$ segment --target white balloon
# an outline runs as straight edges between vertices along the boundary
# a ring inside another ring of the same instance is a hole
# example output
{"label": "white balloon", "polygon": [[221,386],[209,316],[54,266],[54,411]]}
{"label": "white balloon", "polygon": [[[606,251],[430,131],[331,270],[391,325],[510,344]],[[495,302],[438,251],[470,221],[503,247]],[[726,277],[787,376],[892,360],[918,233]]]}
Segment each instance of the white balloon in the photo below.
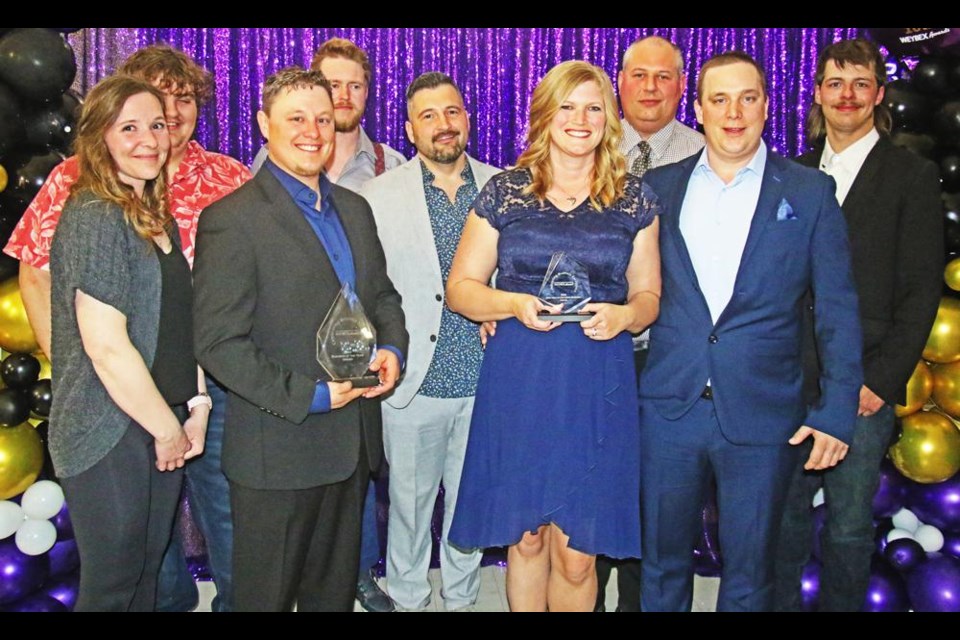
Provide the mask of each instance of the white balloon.
{"label": "white balloon", "polygon": [[913,533],[904,529],[894,528],[887,535],[887,543],[891,542],[897,539],[904,538],[915,539]]}
{"label": "white balloon", "polygon": [[11,501],[0,501],[0,539],[4,539],[14,534],[20,527],[24,521],[24,515],[21,506]]}
{"label": "white balloon", "polygon": [[936,552],[941,550],[944,545],[944,536],[938,528],[932,525],[925,524],[920,526],[914,534],[914,538],[923,548],[927,552]]}
{"label": "white balloon", "polygon": [[817,490],[817,491],[813,497],[812,502],[812,506],[815,508],[825,502],[824,495],[824,491],[822,487]]}
{"label": "white balloon", "polygon": [[48,520],[39,520],[28,518],[15,533],[15,542],[18,549],[26,555],[35,556],[45,553],[54,545],[57,533],[53,523]]}
{"label": "white balloon", "polygon": [[917,516],[911,511],[905,508],[901,508],[892,518],[892,522],[895,528],[902,529],[914,533],[921,524]]}
{"label": "white balloon", "polygon": [[48,480],[41,480],[33,484],[24,492],[21,503],[25,515],[30,518],[41,520],[52,518],[61,510],[64,502],[64,494],[59,484]]}

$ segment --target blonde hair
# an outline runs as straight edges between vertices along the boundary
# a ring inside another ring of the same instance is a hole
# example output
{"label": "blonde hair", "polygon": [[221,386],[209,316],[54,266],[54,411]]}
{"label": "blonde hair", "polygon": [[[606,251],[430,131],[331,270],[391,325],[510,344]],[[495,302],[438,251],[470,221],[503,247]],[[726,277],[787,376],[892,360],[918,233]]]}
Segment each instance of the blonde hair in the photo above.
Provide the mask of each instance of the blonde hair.
{"label": "blonde hair", "polygon": [[325,59],[332,58],[340,58],[350,60],[362,66],[366,85],[370,84],[372,72],[371,66],[367,54],[353,42],[343,38],[333,37],[322,43],[315,53],[309,68],[314,71],[320,71],[320,66]]}
{"label": "blonde hair", "polygon": [[164,94],[147,82],[129,75],[119,74],[103,79],[89,93],[84,101],[74,147],[79,165],[79,177],[71,192],[71,199],[87,189],[102,200],[114,203],[122,209],[125,218],[138,235],[146,239],[163,232],[173,223],[167,205],[165,172],[163,167],[156,179],[146,181],[142,196],[138,197],[132,187],[121,182],[116,163],[112,157],[105,141],[105,133],[117,120],[128,99],[144,92],[156,97],[162,111]]}
{"label": "blonde hair", "polygon": [[586,82],[595,82],[599,87],[604,99],[604,110],[606,121],[602,138],[595,152],[594,174],[590,187],[589,199],[592,207],[599,211],[609,206],[623,195],[627,174],[626,161],[619,149],[622,132],[611,81],[602,69],[584,61],[573,60],[558,64],[547,73],[534,90],[531,102],[527,147],[515,163],[518,168],[527,168],[532,174],[532,183],[525,189],[525,193],[532,194],[542,203],[553,182],[552,171],[549,158],[551,142],[550,125],[562,104],[577,87]]}

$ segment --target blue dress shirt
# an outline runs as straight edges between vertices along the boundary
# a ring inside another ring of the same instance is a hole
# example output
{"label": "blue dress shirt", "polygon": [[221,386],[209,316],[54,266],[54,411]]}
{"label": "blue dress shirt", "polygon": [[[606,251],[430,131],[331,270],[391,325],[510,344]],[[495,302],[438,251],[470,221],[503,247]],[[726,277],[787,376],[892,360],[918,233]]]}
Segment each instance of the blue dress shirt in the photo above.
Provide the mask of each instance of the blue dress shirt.
{"label": "blue dress shirt", "polygon": [[[341,222],[334,200],[330,197],[331,183],[323,173],[319,177],[319,190],[320,208],[316,209],[318,194],[313,189],[279,167],[268,158],[263,165],[273,174],[295,202],[323,246],[341,284],[349,284],[352,290],[356,290],[356,273],[352,251]],[[331,411],[330,391],[326,382],[319,381],[316,386],[309,413],[322,413]],[[397,348],[387,345],[381,346],[396,354],[403,367],[402,355]]]}

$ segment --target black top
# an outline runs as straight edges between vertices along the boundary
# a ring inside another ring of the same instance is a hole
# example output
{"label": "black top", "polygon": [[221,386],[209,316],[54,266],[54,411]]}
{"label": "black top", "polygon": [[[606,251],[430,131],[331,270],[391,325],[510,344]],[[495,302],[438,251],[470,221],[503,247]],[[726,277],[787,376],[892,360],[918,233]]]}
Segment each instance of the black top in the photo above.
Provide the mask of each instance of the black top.
{"label": "black top", "polygon": [[156,351],[152,371],[153,378],[158,389],[169,405],[183,404],[197,394],[197,365],[192,353],[193,335],[192,308],[192,283],[190,269],[182,253],[174,245],[168,254],[155,245],[156,252],[160,262],[162,279],[160,319]]}

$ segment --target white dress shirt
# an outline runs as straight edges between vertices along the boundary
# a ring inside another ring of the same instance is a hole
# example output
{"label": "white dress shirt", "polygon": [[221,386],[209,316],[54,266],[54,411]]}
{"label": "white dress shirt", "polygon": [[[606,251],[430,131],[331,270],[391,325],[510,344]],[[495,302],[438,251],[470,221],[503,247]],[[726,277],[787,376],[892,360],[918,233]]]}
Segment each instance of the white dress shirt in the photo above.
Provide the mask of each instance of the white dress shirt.
{"label": "white dress shirt", "polygon": [[728,185],[714,172],[707,161],[707,150],[703,151],[691,175],[680,213],[680,228],[701,288],[715,324],[731,298],[744,247],[759,197],[767,155],[766,145],[761,141],[760,147],[747,165],[740,169]]}
{"label": "white dress shirt", "polygon": [[866,135],[839,153],[834,152],[827,138],[820,160],[819,168],[833,178],[836,183],[836,196],[838,203],[842,205],[853,183],[868,155],[880,138],[876,128],[872,128]]}

